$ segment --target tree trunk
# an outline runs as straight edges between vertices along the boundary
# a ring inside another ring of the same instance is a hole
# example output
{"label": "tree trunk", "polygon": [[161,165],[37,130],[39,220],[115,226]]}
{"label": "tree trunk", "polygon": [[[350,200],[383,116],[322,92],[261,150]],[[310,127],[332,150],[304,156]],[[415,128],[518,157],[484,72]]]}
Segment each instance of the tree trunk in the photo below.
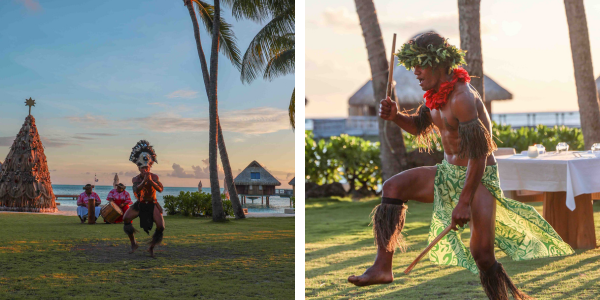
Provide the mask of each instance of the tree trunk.
{"label": "tree trunk", "polygon": [[209,165],[212,200],[212,213],[213,221],[224,221],[226,218],[223,207],[221,197],[218,175],[217,161],[218,149],[218,99],[217,95],[218,85],[218,52],[219,46],[220,8],[220,0],[214,0],[214,7],[215,11],[214,13],[212,41],[210,60],[209,91],[209,117],[210,121],[209,136]]}
{"label": "tree trunk", "polygon": [[229,192],[231,202],[233,207],[234,213],[236,219],[241,219],[246,218],[241,204],[239,198],[235,185],[233,183],[233,178],[231,168],[229,161],[224,139],[223,138],[221,126],[219,121],[218,128],[218,145],[225,176],[224,184],[226,185]]}
{"label": "tree trunk", "polygon": [[[228,188],[236,219],[240,219],[245,218],[242,207],[240,203],[239,197],[235,188],[232,184],[233,180],[231,169],[225,143],[222,133],[220,121],[217,115],[218,131],[218,146],[225,175],[225,184]],[[195,38],[203,76],[204,84],[207,97],[210,97],[209,87],[210,85],[209,73],[199,34],[199,27],[193,7],[190,0],[184,0],[184,4],[188,9],[193,25]],[[233,192],[231,188],[233,186]]]}
{"label": "tree trunk", "polygon": [[595,85],[591,55],[590,44],[584,5],[582,0],[564,0],[568,25],[574,70],[580,116],[581,128],[583,133],[585,149],[590,149],[593,143],[600,143],[600,108],[596,85]]}
{"label": "tree trunk", "polygon": [[[388,77],[388,66],[387,56],[373,0],[355,0],[356,8],[366,45],[371,72],[373,87],[374,91],[375,107],[379,107],[379,102],[386,97],[386,89]],[[400,127],[399,127],[378,117],[379,127],[380,152],[382,172],[382,177],[384,181],[403,170],[406,165],[406,151],[403,138]],[[397,100],[394,92],[391,99],[397,101]]]}
{"label": "tree trunk", "polygon": [[491,101],[485,101],[483,65],[480,29],[480,0],[458,0],[459,16],[460,48],[467,51],[465,59],[467,63],[465,67],[471,77],[471,84],[479,93],[488,113],[491,119],[492,112]]}

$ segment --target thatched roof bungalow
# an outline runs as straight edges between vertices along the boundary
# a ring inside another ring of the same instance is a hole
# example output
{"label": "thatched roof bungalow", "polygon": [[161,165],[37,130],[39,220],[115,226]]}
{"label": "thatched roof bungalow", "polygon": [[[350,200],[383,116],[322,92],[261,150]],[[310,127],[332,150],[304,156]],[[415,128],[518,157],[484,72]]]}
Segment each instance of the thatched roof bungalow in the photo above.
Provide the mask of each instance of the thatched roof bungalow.
{"label": "thatched roof bungalow", "polygon": [[295,196],[295,176],[288,184],[292,186],[293,188],[293,192]]}
{"label": "thatched roof bungalow", "polygon": [[275,186],[279,186],[282,184],[272,175],[256,161],[252,161],[234,180],[234,181],[238,194],[243,195],[256,195],[260,196],[265,195],[275,195]]}
{"label": "thatched roof bungalow", "polygon": [[[397,58],[395,56],[394,73],[395,89],[399,105],[402,110],[409,110],[417,108],[423,100],[424,92],[419,85],[419,83],[412,71],[407,69],[403,66],[399,66]],[[349,116],[376,116],[378,108],[373,97],[374,92],[371,79],[360,88],[355,94],[350,97],[348,102],[349,106]],[[513,98],[512,94],[486,75],[484,75],[484,80],[485,98],[486,102],[493,101],[509,100]]]}

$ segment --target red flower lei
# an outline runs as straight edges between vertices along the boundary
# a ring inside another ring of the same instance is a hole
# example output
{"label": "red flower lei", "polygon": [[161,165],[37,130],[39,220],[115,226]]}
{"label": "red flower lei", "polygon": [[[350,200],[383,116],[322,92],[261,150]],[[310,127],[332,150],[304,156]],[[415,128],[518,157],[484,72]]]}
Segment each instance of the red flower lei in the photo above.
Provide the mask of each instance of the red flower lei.
{"label": "red flower lei", "polygon": [[445,105],[448,100],[448,96],[453,90],[455,85],[458,81],[463,82],[469,83],[471,79],[468,73],[465,69],[461,68],[453,69],[453,77],[451,81],[441,83],[438,93],[432,89],[427,91],[424,95],[424,97],[426,100],[426,105],[430,110],[434,109],[438,109]]}

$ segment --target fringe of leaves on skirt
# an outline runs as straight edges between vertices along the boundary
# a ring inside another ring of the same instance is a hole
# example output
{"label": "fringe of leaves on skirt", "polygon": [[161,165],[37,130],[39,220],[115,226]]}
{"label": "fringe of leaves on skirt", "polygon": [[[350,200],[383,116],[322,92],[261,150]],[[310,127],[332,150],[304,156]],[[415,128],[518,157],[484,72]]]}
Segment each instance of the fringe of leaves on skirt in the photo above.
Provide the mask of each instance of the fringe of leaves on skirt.
{"label": "fringe of leaves on skirt", "polygon": [[385,204],[381,204],[376,206],[371,213],[373,228],[373,232],[375,240],[375,244],[379,247],[385,248],[388,252],[392,252],[398,247],[403,253],[407,247],[401,232],[404,226],[407,207],[406,205]]}
{"label": "fringe of leaves on skirt", "polygon": [[509,300],[508,292],[510,292],[515,300],[522,300],[533,299],[518,289],[513,283],[501,264],[501,263],[497,262],[485,272],[481,271],[480,274],[480,279],[484,290],[489,299],[496,300]]}

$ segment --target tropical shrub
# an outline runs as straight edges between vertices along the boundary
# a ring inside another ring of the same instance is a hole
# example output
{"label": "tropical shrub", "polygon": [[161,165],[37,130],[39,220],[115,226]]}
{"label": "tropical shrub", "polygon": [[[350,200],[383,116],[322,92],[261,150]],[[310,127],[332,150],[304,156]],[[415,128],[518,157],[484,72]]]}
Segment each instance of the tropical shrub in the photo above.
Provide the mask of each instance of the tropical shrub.
{"label": "tropical shrub", "polygon": [[[382,182],[380,166],[381,165],[379,143],[374,143],[361,138],[346,135],[334,136],[327,140],[323,139],[316,141],[311,131],[305,131],[305,167],[306,181],[322,185],[343,181],[347,182],[350,186],[350,192],[365,187],[369,190],[374,192]],[[493,123],[492,132],[498,147],[510,147],[515,148],[517,152],[527,150],[528,146],[535,144],[541,144],[545,146],[547,151],[555,151],[556,143],[565,142],[570,145],[570,150],[583,150],[584,144],[581,129],[562,126],[548,127],[542,124],[532,128],[525,127],[518,129],[512,129],[510,125],[500,125]],[[419,147],[413,135],[403,132],[404,139],[407,152],[416,151]],[[443,150],[440,136],[436,136],[434,144],[439,152]]]}
{"label": "tropical shrub", "polygon": [[[167,195],[163,196],[164,202],[164,207],[166,210],[168,215],[172,215],[180,213],[184,216],[212,216],[212,199],[210,193],[198,192],[184,192],[182,190],[178,196]],[[226,215],[234,216],[231,201],[227,200],[223,200],[223,207]],[[224,199],[224,195],[222,195],[222,199]]]}

